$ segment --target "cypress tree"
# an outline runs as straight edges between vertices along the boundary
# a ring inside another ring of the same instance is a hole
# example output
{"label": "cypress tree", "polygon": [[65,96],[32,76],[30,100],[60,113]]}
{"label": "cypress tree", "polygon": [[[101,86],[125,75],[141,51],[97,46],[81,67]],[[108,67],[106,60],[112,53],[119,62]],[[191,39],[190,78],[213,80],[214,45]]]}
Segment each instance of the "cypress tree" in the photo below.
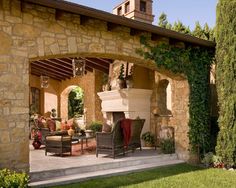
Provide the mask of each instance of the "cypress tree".
{"label": "cypress tree", "polygon": [[228,166],[236,165],[236,21],[235,17],[236,13],[236,0],[219,0],[217,7],[216,37],[216,44],[217,42],[216,53],[217,66],[216,79],[217,89],[219,101],[219,107],[220,111],[218,120],[220,129],[217,140],[216,153],[222,157],[224,163]]}

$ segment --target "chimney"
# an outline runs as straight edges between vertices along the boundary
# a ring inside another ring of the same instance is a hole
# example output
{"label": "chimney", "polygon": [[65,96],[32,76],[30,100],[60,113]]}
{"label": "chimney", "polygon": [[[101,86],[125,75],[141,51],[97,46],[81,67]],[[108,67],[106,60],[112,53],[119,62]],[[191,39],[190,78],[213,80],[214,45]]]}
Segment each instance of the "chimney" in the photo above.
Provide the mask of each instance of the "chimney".
{"label": "chimney", "polygon": [[127,17],[128,18],[143,22],[147,23],[152,24],[153,20],[154,20],[154,16],[152,13],[152,7],[153,1],[151,0],[125,0],[125,1],[117,6],[113,9],[113,14],[114,14]]}

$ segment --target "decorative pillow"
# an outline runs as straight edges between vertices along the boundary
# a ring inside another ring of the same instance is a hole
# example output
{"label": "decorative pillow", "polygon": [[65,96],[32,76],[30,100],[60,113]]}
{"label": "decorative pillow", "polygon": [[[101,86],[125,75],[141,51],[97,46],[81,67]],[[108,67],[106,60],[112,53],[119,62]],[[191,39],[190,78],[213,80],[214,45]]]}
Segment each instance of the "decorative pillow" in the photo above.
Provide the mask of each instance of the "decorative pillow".
{"label": "decorative pillow", "polygon": [[51,132],[56,130],[56,125],[55,121],[49,118],[47,120],[47,125]]}
{"label": "decorative pillow", "polygon": [[103,123],[102,132],[111,132],[112,128],[111,126],[105,123],[104,125]]}
{"label": "decorative pillow", "polygon": [[61,124],[61,130],[69,130],[70,128],[70,127],[67,123],[63,122]]}
{"label": "decorative pillow", "polygon": [[56,125],[56,131],[62,130],[61,129],[61,122],[59,121],[55,121]]}
{"label": "decorative pillow", "polygon": [[43,116],[39,117],[37,120],[38,126],[39,128],[43,128],[44,126],[43,122],[44,120]]}

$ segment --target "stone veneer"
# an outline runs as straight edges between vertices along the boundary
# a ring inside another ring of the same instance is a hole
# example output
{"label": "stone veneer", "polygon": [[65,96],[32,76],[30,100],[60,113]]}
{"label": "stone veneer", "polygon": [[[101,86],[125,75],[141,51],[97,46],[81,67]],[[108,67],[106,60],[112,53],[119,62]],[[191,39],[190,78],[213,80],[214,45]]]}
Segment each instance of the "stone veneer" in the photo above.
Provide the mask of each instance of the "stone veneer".
{"label": "stone veneer", "polygon": [[[112,32],[107,30],[107,22],[94,19],[89,19],[81,25],[79,15],[64,13],[57,19],[55,15],[56,11],[55,9],[40,6],[27,3],[23,1],[15,0],[0,0],[0,39],[1,43],[0,54],[0,150],[0,168],[8,168],[29,171],[29,142],[28,137],[29,121],[29,62],[33,60],[42,59],[52,57],[76,56],[99,57],[124,60],[147,67],[152,69],[156,69],[155,63],[149,61],[145,61],[136,54],[136,49],[141,47],[139,36],[130,36],[130,28],[121,26],[113,29]],[[179,144],[183,150],[187,152],[188,141],[187,140],[187,120],[188,122],[187,96],[188,90],[186,89],[186,95],[183,95],[183,88],[187,88],[187,82],[173,81],[173,89],[177,90],[173,97],[175,97],[178,104],[176,107],[182,113],[176,113],[175,119],[176,131]],[[94,95],[95,99],[95,109],[97,115],[101,115],[98,111],[100,110],[98,97]],[[100,82],[96,75],[94,79],[96,84]],[[99,86],[95,86],[95,90],[99,91]],[[144,33],[148,36],[151,34]]]}

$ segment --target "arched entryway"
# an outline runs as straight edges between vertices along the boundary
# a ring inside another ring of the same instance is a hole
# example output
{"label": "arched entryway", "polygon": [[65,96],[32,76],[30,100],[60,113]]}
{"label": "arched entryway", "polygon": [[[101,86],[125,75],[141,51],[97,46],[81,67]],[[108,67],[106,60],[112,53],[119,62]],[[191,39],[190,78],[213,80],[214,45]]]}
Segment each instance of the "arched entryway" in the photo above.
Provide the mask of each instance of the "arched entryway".
{"label": "arched entryway", "polygon": [[60,95],[60,100],[61,118],[65,120],[73,118],[75,116],[81,117],[84,113],[84,93],[82,88],[78,86],[72,85],[74,86],[69,86],[65,89],[64,89]]}

